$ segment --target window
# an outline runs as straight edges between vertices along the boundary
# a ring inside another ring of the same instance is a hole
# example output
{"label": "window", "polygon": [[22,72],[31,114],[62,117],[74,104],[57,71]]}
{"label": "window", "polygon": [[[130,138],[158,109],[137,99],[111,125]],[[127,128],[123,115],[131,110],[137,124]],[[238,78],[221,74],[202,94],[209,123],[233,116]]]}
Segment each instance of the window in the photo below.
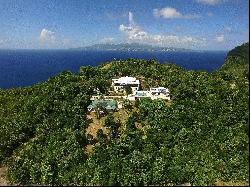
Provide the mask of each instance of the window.
{"label": "window", "polygon": [[128,84],[129,86],[134,87],[138,87],[140,85],[136,84]]}

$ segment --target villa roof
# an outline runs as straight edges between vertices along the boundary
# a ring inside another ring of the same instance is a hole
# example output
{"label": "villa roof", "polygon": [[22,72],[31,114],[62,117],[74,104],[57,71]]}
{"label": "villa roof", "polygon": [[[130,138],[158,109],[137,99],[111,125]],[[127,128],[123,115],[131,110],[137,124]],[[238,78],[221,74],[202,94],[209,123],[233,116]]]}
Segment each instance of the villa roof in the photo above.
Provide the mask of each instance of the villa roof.
{"label": "villa roof", "polygon": [[116,101],[112,100],[96,100],[92,101],[92,103],[86,108],[91,109],[92,109],[96,107],[97,105],[101,105],[103,107],[108,110],[115,110],[117,107]]}
{"label": "villa roof", "polygon": [[136,91],[135,96],[136,97],[151,97],[147,95],[150,93],[147,91]]}
{"label": "villa roof", "polygon": [[111,80],[115,83],[126,84],[139,84],[139,79],[138,81],[135,77],[131,77],[125,76],[127,77],[121,77],[118,79],[113,79]]}
{"label": "villa roof", "polygon": [[162,87],[153,87],[155,88],[150,88],[150,91],[153,92],[168,92],[169,91],[168,88]]}

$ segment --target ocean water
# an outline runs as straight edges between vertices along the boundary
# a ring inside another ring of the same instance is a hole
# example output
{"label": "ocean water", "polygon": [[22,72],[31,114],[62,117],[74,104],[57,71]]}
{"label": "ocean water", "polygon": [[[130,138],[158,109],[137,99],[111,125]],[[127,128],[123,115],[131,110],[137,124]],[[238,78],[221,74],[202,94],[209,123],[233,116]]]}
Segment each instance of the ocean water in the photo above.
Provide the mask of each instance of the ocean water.
{"label": "ocean water", "polygon": [[205,52],[129,52],[107,51],[95,51],[63,50],[0,50],[0,88],[9,88],[29,86],[39,82],[46,81],[49,77],[58,75],[62,71],[67,70],[78,73],[80,66],[89,65],[95,66],[108,61],[131,58],[151,59],[155,59],[162,63],[167,63],[165,62],[176,64],[188,70],[204,70],[208,72],[211,72],[219,68],[224,62],[227,52],[228,51],[220,52],[211,52],[213,51]]}

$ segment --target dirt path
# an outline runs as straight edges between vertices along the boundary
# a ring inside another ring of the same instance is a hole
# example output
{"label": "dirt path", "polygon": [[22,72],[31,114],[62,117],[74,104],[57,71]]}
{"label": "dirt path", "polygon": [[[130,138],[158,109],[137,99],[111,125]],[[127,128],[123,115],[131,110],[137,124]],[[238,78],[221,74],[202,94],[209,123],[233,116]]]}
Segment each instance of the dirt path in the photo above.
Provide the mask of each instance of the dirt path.
{"label": "dirt path", "polygon": [[86,130],[86,135],[89,134],[93,136],[95,138],[96,138],[97,132],[100,129],[102,129],[104,134],[106,134],[107,135],[109,131],[106,127],[104,127],[106,116],[104,117],[102,117],[99,119],[96,118],[95,112],[91,112],[88,116],[92,119],[92,122],[91,122]]}
{"label": "dirt path", "polygon": [[5,186],[9,185],[8,181],[5,176],[7,171],[7,168],[5,167],[0,167],[0,186]]}

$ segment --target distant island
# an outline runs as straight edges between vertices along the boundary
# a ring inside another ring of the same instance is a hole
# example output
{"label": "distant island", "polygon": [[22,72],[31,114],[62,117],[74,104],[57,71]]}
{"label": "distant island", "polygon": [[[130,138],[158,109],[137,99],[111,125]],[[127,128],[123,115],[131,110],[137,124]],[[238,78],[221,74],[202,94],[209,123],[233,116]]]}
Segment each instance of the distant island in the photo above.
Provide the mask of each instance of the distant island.
{"label": "distant island", "polygon": [[190,49],[181,48],[167,47],[154,46],[146,44],[132,43],[121,43],[117,44],[107,43],[105,44],[95,44],[90,46],[74,48],[71,48],[71,50],[75,50],[92,51],[140,51],[155,52],[174,51],[194,51]]}

